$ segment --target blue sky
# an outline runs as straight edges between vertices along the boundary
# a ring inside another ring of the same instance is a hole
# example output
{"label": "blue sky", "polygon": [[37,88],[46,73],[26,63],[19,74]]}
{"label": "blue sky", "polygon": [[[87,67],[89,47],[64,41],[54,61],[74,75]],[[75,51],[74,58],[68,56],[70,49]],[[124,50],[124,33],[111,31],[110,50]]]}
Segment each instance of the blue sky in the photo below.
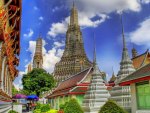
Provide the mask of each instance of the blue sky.
{"label": "blue sky", "polygon": [[[139,54],[144,53],[150,46],[150,34],[149,36],[150,30],[150,0],[104,0],[75,0],[76,6],[79,12],[79,21],[83,35],[84,45],[86,53],[89,59],[92,60],[93,54],[93,32],[95,32],[97,57],[97,60],[100,70],[106,72],[108,76],[108,80],[112,74],[112,66],[114,69],[116,75],[119,69],[119,64],[121,60],[122,44],[120,18],[119,14],[123,12],[123,20],[128,50],[131,58],[131,50],[134,43],[134,46],[137,50]],[[72,6],[72,0],[22,0],[22,8],[21,31],[21,43],[20,64],[18,68],[20,72],[14,83],[17,88],[21,86],[21,80],[22,76],[27,70],[27,66],[32,60],[33,55],[35,48],[35,40],[41,35],[43,39],[43,43],[44,67],[48,72],[52,72],[54,67],[55,63],[59,61],[63,52],[65,43],[65,34],[69,20],[70,10]]]}

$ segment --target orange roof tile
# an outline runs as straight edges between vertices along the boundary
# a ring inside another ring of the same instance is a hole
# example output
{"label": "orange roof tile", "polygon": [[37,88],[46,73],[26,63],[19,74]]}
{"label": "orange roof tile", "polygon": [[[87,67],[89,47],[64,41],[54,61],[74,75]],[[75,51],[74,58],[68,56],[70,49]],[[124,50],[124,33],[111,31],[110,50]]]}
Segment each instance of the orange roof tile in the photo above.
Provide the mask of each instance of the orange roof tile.
{"label": "orange roof tile", "polygon": [[146,52],[134,58],[132,58],[134,68],[137,69],[141,67],[142,65],[143,67],[143,64],[149,52],[148,53],[148,49]]}

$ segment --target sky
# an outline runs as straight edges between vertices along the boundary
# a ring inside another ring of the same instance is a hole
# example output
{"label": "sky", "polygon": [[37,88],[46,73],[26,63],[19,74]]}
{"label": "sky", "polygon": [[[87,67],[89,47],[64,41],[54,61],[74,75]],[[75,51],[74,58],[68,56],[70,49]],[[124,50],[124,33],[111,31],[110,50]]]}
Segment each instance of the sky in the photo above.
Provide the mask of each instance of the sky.
{"label": "sky", "polygon": [[[93,56],[93,34],[95,34],[96,42],[96,46],[97,62],[99,66],[100,70],[106,72],[108,81],[114,71],[117,76],[119,68],[121,59],[122,49],[122,38],[121,33],[120,14],[122,14],[126,41],[128,50],[131,59],[132,56],[131,51],[134,45],[139,54],[141,54],[150,48],[150,0],[88,0],[74,0],[74,1],[79,13],[79,23],[83,35],[84,47],[88,57],[92,62]],[[22,6],[21,29],[20,44],[21,48],[20,57],[20,64],[18,68],[19,74],[17,78],[15,79],[14,84],[17,89],[22,88],[22,83],[21,79],[23,75],[27,72],[27,67],[29,63],[32,63],[36,44],[35,41],[40,35],[43,39],[43,57],[44,61],[42,67],[50,73],[52,73],[56,62],[60,60],[64,50],[65,44],[65,38],[67,27],[69,22],[70,10],[72,7],[73,0],[22,0]]]}

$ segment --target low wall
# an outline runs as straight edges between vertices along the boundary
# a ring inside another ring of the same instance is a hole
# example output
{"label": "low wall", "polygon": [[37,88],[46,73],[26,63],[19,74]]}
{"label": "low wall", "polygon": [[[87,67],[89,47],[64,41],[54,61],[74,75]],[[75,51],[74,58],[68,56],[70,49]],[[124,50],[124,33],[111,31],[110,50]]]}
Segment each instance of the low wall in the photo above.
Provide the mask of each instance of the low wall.
{"label": "low wall", "polygon": [[12,107],[12,103],[10,102],[6,102],[0,101],[0,113],[8,113],[9,109],[10,111]]}

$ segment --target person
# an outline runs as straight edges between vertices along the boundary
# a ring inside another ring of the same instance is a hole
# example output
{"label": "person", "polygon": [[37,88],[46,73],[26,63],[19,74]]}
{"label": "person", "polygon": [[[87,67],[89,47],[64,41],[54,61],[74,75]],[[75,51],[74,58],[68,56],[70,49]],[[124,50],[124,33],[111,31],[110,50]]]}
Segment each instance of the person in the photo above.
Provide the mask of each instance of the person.
{"label": "person", "polygon": [[29,113],[30,108],[29,110],[29,103],[27,103],[26,105],[26,109]]}

